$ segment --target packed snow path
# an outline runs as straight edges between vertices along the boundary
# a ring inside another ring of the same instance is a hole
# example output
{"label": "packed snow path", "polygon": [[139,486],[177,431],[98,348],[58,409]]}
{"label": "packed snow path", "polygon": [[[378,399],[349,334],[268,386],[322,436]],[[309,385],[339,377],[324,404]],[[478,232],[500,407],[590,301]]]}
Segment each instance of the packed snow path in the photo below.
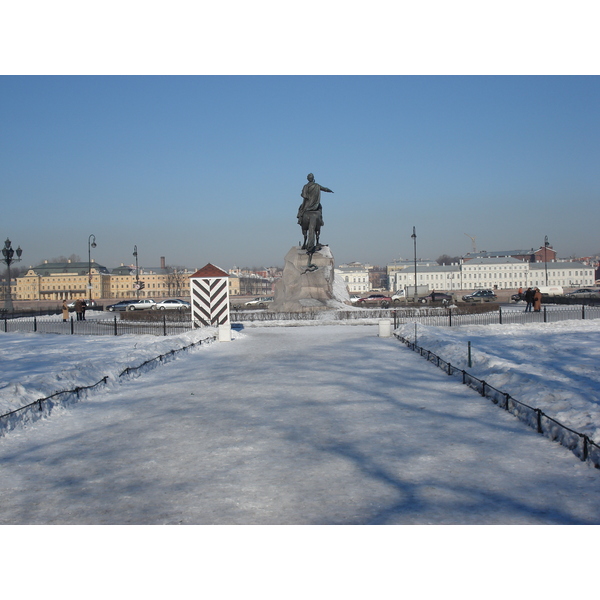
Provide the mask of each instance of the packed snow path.
{"label": "packed snow path", "polygon": [[377,326],[250,327],[233,341],[200,348],[123,385],[116,391],[101,392],[26,429],[13,431],[0,441],[0,524],[451,524],[600,523],[600,472],[582,463],[566,449],[541,436],[391,338],[379,338]]}

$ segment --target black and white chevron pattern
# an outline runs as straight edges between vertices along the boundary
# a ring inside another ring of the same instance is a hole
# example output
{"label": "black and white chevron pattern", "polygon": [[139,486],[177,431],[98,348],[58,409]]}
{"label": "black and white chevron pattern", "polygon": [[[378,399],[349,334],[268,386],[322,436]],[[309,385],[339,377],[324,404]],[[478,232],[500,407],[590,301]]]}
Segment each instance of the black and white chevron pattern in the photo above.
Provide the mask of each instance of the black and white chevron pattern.
{"label": "black and white chevron pattern", "polygon": [[191,278],[192,319],[195,326],[216,326],[229,323],[229,301],[228,278]]}

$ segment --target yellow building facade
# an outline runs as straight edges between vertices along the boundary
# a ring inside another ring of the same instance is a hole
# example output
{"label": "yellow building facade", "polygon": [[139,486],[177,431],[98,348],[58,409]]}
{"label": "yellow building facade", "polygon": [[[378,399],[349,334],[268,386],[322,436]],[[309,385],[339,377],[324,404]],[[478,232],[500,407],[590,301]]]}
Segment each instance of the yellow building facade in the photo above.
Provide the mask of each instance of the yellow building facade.
{"label": "yellow building facade", "polygon": [[[25,275],[17,278],[13,296],[13,300],[35,300],[58,301],[90,297],[95,300],[118,298],[137,298],[138,290],[135,269],[125,266],[118,267],[111,272],[97,263],[68,262],[66,263],[46,263],[29,269]],[[161,298],[175,296],[190,296],[189,277],[194,271],[173,270],[161,269],[140,269],[139,282],[144,282],[144,288],[138,291],[141,298]]]}

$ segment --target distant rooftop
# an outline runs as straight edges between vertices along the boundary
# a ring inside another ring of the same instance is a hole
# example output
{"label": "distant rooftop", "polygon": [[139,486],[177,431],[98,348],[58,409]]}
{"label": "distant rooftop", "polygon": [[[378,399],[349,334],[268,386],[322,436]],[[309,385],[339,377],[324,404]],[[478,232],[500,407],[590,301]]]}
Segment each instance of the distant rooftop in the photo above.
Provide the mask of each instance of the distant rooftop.
{"label": "distant rooftop", "polygon": [[[53,274],[61,273],[81,275],[85,275],[89,273],[90,263],[86,262],[69,262],[51,263],[47,262],[31,268],[37,275],[46,276]],[[108,268],[93,261],[91,263],[91,268],[101,273],[107,274],[109,273]]]}

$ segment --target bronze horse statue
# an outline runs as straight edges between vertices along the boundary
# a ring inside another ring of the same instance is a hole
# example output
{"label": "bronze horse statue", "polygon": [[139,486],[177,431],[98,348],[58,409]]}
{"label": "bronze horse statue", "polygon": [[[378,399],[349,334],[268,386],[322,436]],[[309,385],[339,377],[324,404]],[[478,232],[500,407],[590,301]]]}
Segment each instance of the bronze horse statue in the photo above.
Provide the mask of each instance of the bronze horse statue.
{"label": "bronze horse statue", "polygon": [[304,241],[302,249],[306,249],[308,254],[314,253],[319,245],[320,230],[324,223],[322,217],[322,207],[320,201],[320,191],[334,193],[331,189],[321,186],[314,181],[314,176],[311,172],[307,177],[308,183],[304,185],[301,194],[303,202],[299,208],[297,218],[302,230]]}

